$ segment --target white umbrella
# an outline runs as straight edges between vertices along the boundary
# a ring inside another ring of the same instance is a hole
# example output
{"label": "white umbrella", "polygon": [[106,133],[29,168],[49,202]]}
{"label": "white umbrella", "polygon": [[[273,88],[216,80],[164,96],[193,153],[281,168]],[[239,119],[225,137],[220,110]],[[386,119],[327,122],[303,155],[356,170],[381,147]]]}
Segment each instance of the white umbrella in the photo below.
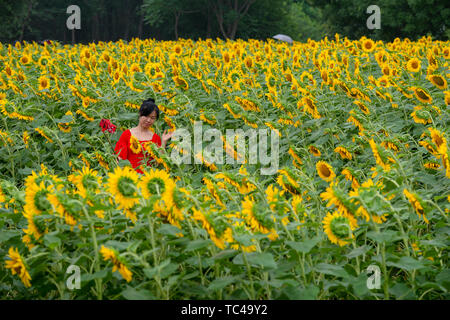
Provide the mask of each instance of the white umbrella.
{"label": "white umbrella", "polygon": [[290,43],[294,43],[293,42],[292,38],[286,35],[280,34],[276,34],[278,35],[273,36],[273,38],[278,40]]}

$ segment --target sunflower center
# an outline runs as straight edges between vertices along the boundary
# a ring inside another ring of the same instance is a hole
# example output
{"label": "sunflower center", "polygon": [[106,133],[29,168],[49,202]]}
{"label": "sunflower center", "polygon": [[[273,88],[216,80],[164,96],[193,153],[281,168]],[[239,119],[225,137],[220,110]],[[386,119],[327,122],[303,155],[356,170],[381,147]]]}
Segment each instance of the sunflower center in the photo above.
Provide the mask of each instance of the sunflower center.
{"label": "sunflower center", "polygon": [[134,196],[136,191],[136,187],[131,178],[127,177],[121,177],[118,182],[118,189],[121,194],[125,197],[130,197]]}
{"label": "sunflower center", "polygon": [[96,189],[97,185],[97,183],[93,177],[89,175],[84,175],[82,178],[82,184],[85,189]]}
{"label": "sunflower center", "polygon": [[327,168],[329,167],[323,166],[321,166],[321,170],[322,174],[326,177],[329,177],[331,175],[331,171]]}
{"label": "sunflower center", "polygon": [[148,190],[150,194],[160,194],[164,193],[165,189],[165,182],[160,178],[153,178],[148,181],[147,186]]}
{"label": "sunflower center", "polygon": [[44,212],[50,209],[51,207],[51,205],[46,196],[48,192],[47,190],[40,190],[35,194],[34,199],[34,203],[37,209]]}
{"label": "sunflower center", "polygon": [[434,76],[433,79],[434,83],[435,83],[439,86],[443,86],[444,84],[443,78],[436,76]]}
{"label": "sunflower center", "polygon": [[349,230],[348,219],[344,217],[339,217],[333,219],[330,226],[333,233],[337,238],[341,239],[345,239],[349,237]]}
{"label": "sunflower center", "polygon": [[35,215],[34,217],[33,215],[33,222],[36,227],[36,228],[40,234],[45,233],[46,229],[46,226],[45,221],[43,217],[39,215]]}

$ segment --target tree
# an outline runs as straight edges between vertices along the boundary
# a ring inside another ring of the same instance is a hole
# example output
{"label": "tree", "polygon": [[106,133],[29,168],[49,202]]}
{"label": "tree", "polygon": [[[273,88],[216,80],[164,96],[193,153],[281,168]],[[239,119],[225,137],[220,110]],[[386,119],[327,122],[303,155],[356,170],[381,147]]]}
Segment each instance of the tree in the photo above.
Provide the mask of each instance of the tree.
{"label": "tree", "polygon": [[241,20],[247,13],[251,5],[257,0],[216,0],[211,2],[212,10],[217,18],[217,22],[219,26],[221,32],[224,38],[234,39],[235,38],[239,23]]}

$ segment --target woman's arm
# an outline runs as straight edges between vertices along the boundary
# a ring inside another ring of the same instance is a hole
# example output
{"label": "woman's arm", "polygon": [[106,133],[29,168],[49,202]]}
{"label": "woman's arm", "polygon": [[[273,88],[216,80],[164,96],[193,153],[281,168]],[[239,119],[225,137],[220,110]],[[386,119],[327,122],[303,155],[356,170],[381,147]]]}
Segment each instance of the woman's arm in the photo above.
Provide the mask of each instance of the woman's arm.
{"label": "woman's arm", "polygon": [[175,132],[176,131],[174,131],[167,133],[167,130],[165,130],[162,136],[161,141],[162,139],[161,143],[161,147],[164,149],[165,149],[167,141],[172,137]]}

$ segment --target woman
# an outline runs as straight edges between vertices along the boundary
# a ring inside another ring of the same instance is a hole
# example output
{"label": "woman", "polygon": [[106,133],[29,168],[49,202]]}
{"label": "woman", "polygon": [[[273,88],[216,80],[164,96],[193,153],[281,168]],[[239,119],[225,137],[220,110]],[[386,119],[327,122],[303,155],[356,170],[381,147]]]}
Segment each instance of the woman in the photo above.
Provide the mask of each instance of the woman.
{"label": "woman", "polygon": [[[161,138],[158,134],[152,132],[150,129],[154,122],[159,119],[159,110],[154,100],[150,98],[143,102],[139,110],[139,122],[137,126],[123,132],[118,141],[115,147],[115,153],[118,154],[119,159],[128,160],[138,173],[143,173],[143,171],[137,167],[141,165],[141,162],[144,157],[143,151],[145,143],[154,143],[158,146],[164,149],[168,140],[169,140],[175,132],[167,133],[165,130]],[[150,165],[151,158],[146,165]]]}

